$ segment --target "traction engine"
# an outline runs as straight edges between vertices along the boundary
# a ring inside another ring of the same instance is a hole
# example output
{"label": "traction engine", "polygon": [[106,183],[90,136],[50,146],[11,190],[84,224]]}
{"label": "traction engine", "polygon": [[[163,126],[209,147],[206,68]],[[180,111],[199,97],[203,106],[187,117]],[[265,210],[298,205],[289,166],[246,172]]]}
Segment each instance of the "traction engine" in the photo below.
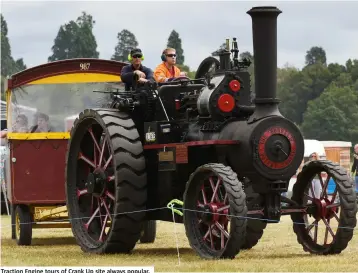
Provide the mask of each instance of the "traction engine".
{"label": "traction engine", "polygon": [[[356,222],[357,203],[352,180],[341,166],[326,160],[306,163],[296,179],[291,200],[283,195],[288,191],[291,177],[295,175],[304,157],[304,139],[298,127],[279,112],[276,95],[277,45],[277,16],[282,12],[274,7],[256,7],[247,12],[252,18],[255,83],[255,100],[251,100],[250,59],[239,60],[237,42],[234,37],[231,51],[228,43],[219,60],[209,56],[200,65],[195,79],[181,78],[161,84],[151,82],[136,85],[129,91],[113,91],[111,101],[101,109],[88,109],[81,113],[72,128],[67,157],[66,182],[67,205],[73,233],[83,251],[95,253],[128,253],[132,251],[142,232],[144,223],[151,220],[172,221],[184,224],[189,243],[201,258],[234,258],[241,249],[250,249],[258,243],[268,222],[280,222],[281,216],[290,214],[298,241],[306,251],[318,254],[332,254],[341,252],[351,239]],[[183,200],[182,214],[173,214],[167,206],[174,199]],[[318,223],[323,223],[324,236],[318,238]],[[330,193],[326,188],[329,182],[336,185]],[[321,178],[323,171],[328,174],[325,181]],[[345,226],[334,232],[332,227]],[[310,224],[308,217],[314,218]]]}

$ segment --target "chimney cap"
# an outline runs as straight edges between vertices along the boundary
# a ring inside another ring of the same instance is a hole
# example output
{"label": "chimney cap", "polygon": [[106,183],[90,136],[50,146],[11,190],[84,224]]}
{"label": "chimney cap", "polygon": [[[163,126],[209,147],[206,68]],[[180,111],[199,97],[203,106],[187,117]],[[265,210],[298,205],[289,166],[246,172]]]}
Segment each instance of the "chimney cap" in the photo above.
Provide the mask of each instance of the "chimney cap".
{"label": "chimney cap", "polygon": [[283,12],[276,7],[274,6],[258,6],[250,9],[250,10],[246,13],[250,15],[256,13],[266,13],[270,12],[274,13],[278,15],[279,14]]}

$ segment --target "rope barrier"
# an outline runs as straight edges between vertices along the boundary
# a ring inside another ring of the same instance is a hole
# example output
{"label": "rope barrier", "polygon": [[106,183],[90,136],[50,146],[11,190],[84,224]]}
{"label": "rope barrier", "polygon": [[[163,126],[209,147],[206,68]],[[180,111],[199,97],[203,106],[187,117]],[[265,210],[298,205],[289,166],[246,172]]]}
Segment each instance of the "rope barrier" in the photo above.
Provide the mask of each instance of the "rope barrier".
{"label": "rope barrier", "polygon": [[[184,203],[177,199],[173,199],[175,200],[170,201],[166,207],[161,207],[149,209],[133,211],[124,212],[112,214],[108,214],[111,216],[136,213],[151,211],[166,209],[170,209],[174,213],[179,214],[177,215],[183,216],[183,211],[188,211],[209,214],[232,217],[242,219],[254,220],[271,222],[280,223],[281,221],[274,220],[265,218],[261,218],[246,216],[240,216],[222,213],[218,213],[208,212],[200,210],[196,210],[186,209],[182,208],[174,209],[174,203],[181,205]],[[99,216],[87,216],[89,217],[68,218],[59,220],[45,221],[41,221],[41,223],[54,223],[67,221],[74,220],[80,220],[101,217]],[[338,226],[329,226],[334,227],[341,229],[347,229],[358,230],[358,227],[350,228],[352,227]],[[0,229],[11,228],[12,224],[8,225],[0,225]],[[297,224],[306,225],[306,223],[296,222],[290,222],[293,224]],[[27,222],[19,224],[35,224],[39,222]],[[317,226],[312,224],[311,224],[313,226]]]}

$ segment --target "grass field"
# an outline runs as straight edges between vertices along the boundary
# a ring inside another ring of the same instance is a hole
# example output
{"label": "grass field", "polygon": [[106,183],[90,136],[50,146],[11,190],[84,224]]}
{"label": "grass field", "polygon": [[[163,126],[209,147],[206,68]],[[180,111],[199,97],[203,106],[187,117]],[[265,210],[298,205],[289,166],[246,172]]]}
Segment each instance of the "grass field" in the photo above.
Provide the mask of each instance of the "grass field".
{"label": "grass field", "polygon": [[345,251],[339,255],[329,256],[316,256],[305,253],[297,242],[292,229],[291,219],[286,216],[282,218],[282,222],[278,224],[269,224],[260,243],[250,250],[240,252],[235,260],[208,261],[200,259],[191,249],[188,244],[183,225],[177,224],[176,228],[179,241],[180,263],[179,267],[173,223],[158,222],[157,231],[157,238],[154,244],[142,244],[138,243],[132,255],[91,255],[82,252],[75,242],[70,229],[34,229],[33,234],[33,245],[28,247],[20,247],[11,239],[10,228],[10,216],[1,216],[1,231],[1,266],[8,266],[131,266],[155,266],[155,272],[164,271],[168,272],[183,271],[215,272],[262,271],[296,271],[334,272],[341,271],[358,272],[358,229],[355,229],[355,235]]}

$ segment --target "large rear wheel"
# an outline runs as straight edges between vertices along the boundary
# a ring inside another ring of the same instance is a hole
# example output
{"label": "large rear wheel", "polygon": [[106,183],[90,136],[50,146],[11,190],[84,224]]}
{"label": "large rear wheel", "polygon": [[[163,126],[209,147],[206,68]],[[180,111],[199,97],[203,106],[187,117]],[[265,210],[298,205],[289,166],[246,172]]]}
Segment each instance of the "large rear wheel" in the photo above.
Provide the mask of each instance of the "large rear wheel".
{"label": "large rear wheel", "polygon": [[140,237],[144,222],[147,197],[145,163],[142,145],[135,125],[129,115],[112,109],[101,109],[97,110],[85,110],[74,123],[68,147],[66,174],[66,195],[68,212],[74,236],[83,251],[95,253],[129,253],[135,246]]}
{"label": "large rear wheel", "polygon": [[301,206],[305,208],[306,212],[292,213],[293,229],[297,236],[297,240],[303,247],[305,251],[315,254],[338,254],[346,248],[353,235],[356,224],[357,205],[355,201],[356,197],[354,190],[352,181],[342,167],[335,163],[325,160],[319,160],[310,162],[304,166],[293,188],[293,192],[292,199]]}
{"label": "large rear wheel", "polygon": [[247,210],[244,191],[241,183],[231,168],[222,164],[207,164],[197,168],[197,169],[191,176],[187,184],[186,190],[184,194],[184,223],[187,237],[192,248],[197,252],[200,257],[209,259],[228,258],[233,259],[238,254],[245,239],[246,225],[246,216]]}

